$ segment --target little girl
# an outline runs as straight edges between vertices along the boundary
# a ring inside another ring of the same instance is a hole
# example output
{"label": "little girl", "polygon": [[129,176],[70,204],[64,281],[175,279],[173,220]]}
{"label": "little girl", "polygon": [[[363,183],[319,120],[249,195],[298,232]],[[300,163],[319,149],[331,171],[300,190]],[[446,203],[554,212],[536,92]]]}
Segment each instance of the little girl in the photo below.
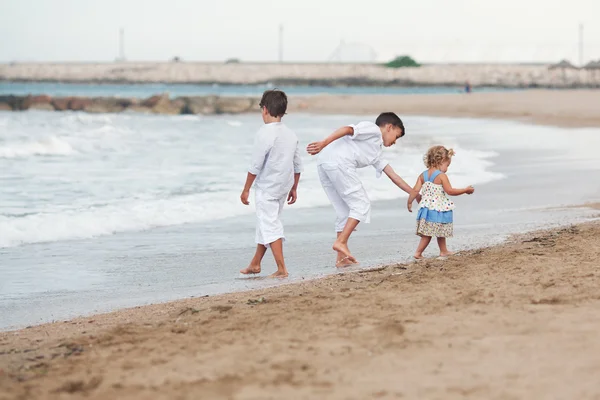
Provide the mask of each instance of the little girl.
{"label": "little girl", "polygon": [[409,197],[407,205],[409,211],[412,212],[412,204],[420,191],[422,196],[417,217],[417,234],[421,239],[415,254],[415,259],[423,259],[422,254],[429,244],[432,237],[436,235],[441,258],[451,255],[446,246],[446,237],[453,237],[453,210],[456,206],[446,195],[455,196],[474,193],[474,188],[470,186],[463,189],[456,189],[451,186],[446,173],[451,163],[451,158],[455,154],[453,150],[440,146],[435,146],[430,148],[424,158],[424,162],[428,169],[419,176],[412,193]]}

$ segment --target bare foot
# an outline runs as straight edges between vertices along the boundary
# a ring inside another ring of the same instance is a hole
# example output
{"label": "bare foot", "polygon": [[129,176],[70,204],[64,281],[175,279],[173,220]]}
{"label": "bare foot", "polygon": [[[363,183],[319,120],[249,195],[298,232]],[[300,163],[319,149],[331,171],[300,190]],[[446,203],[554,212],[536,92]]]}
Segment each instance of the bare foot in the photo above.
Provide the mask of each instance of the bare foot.
{"label": "bare foot", "polygon": [[449,251],[445,252],[440,252],[440,257],[448,257],[453,255],[456,253]]}
{"label": "bare foot", "polygon": [[348,261],[352,263],[358,263],[358,262],[351,254],[346,244],[338,241],[336,241],[333,246],[333,250],[344,255],[347,260]]}
{"label": "bare foot", "polygon": [[422,254],[421,254],[418,253],[414,255],[414,258],[418,260],[419,260],[424,258]]}
{"label": "bare foot", "polygon": [[336,267],[339,268],[343,268],[357,263],[356,261],[354,262],[350,261],[349,257],[342,257],[336,261]]}
{"label": "bare foot", "polygon": [[241,270],[240,269],[240,273],[247,275],[252,274],[259,274],[261,271],[261,266],[259,265],[251,265],[246,268]]}
{"label": "bare foot", "polygon": [[284,278],[288,277],[288,273],[287,270],[281,271],[280,272],[279,270],[274,273],[268,276],[271,278]]}

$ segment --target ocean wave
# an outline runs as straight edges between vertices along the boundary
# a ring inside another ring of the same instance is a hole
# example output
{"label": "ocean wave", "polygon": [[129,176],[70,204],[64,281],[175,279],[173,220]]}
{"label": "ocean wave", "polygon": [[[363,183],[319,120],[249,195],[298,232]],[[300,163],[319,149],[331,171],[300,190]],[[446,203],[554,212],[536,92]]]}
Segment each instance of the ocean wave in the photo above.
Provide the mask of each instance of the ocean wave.
{"label": "ocean wave", "polygon": [[[0,247],[11,247],[29,243],[34,243],[91,238],[123,232],[142,231],[160,227],[203,222],[237,216],[254,212],[253,197],[250,206],[245,206],[239,202],[239,193],[216,193],[212,192],[161,199],[129,199],[113,204],[66,210],[58,208],[44,212],[14,216],[0,215]],[[316,196],[310,196],[304,191],[304,208],[327,204],[327,200],[324,194],[316,193]]]}

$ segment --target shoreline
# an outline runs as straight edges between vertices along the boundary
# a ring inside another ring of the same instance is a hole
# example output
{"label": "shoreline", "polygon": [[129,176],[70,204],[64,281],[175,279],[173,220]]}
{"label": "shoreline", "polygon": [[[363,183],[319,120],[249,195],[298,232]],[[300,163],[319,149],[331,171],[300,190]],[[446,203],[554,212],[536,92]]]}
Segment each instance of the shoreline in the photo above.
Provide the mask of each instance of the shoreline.
{"label": "shoreline", "polygon": [[[304,277],[300,279],[286,280],[269,279],[268,274],[253,276],[241,276],[232,279],[239,279],[249,282],[256,280],[268,282],[274,284],[261,288],[249,289],[245,288],[219,292],[215,294],[198,294],[191,296],[184,296],[175,299],[151,302],[145,304],[113,307],[107,310],[99,311],[91,311],[86,313],[44,322],[24,324],[17,326],[0,327],[0,337],[5,333],[17,332],[39,327],[71,322],[75,320],[84,320],[96,317],[151,307],[162,307],[181,302],[192,301],[203,298],[218,298],[231,295],[242,295],[246,293],[268,291],[283,286],[290,286],[313,282],[323,279],[329,279],[341,274],[350,273],[360,273],[384,269],[392,265],[410,265],[418,263],[410,257],[411,261],[402,261],[389,263],[385,262],[374,264],[364,267],[359,266],[346,268],[330,268],[328,273],[323,275]],[[458,250],[459,254],[477,252],[483,249],[489,249],[503,246],[512,243],[516,238],[525,237],[535,233],[562,229],[574,223],[554,222],[544,227],[527,230],[509,234],[499,241],[474,247],[470,246],[465,250]],[[547,210],[572,208],[580,208],[600,211],[600,203],[586,203],[547,208]],[[600,213],[596,215],[587,217],[583,222],[579,221],[573,224],[578,225],[592,223],[595,219],[600,217]],[[426,260],[433,260],[437,257],[426,257]],[[435,243],[429,246],[435,247]]]}
{"label": "shoreline", "polygon": [[[587,321],[600,324],[600,314],[588,312],[599,309],[595,283],[600,277],[592,266],[600,253],[600,221],[514,234],[502,244],[468,251],[443,261],[432,258],[423,261],[345,271],[321,278],[260,289],[173,301],[87,316],[0,333],[0,385],[8,395],[36,398],[54,398],[65,392],[90,398],[135,398],[151,392],[164,399],[179,393],[212,394],[219,399],[251,389],[264,396],[277,389],[341,398],[358,390],[364,398],[373,395],[374,386],[380,391],[399,391],[412,398],[429,392],[412,393],[409,385],[390,378],[400,370],[409,373],[406,368],[416,367],[416,389],[444,389],[447,398],[461,397],[447,386],[476,387],[479,396],[498,394],[489,386],[492,375],[508,385],[507,377],[496,376],[494,370],[515,369],[498,345],[510,354],[511,341],[497,341],[477,357],[478,337],[501,338],[503,334],[536,342],[540,338],[530,333],[541,329],[545,322],[585,307]],[[385,379],[375,379],[375,385],[361,386],[361,364],[377,362]],[[550,336],[557,353],[550,361],[553,373],[564,373],[563,353],[573,347]],[[510,378],[512,389],[530,396],[544,392],[531,392],[526,382],[539,376],[528,376],[527,369],[517,368],[518,379]],[[485,367],[477,377],[460,378],[452,373],[452,366],[476,370],[482,362]],[[428,378],[440,360],[451,367],[433,387]],[[577,347],[589,365],[599,367],[589,348],[591,336]],[[467,359],[478,357],[481,362],[465,364],[440,351]],[[262,359],[266,360],[265,376],[254,375]],[[354,384],[340,385],[331,373],[345,381],[357,379]],[[575,206],[600,209],[600,203]],[[577,390],[572,385],[567,388],[557,384],[556,390]],[[281,379],[281,373],[294,375],[295,379]],[[253,378],[265,383],[256,388]],[[482,325],[474,332],[469,332],[476,324]],[[521,350],[533,350],[530,343]]]}
{"label": "shoreline", "polygon": [[[420,115],[453,117],[496,118],[532,122],[538,124],[565,127],[600,127],[600,113],[595,105],[600,104],[600,90],[581,90],[531,90],[511,92],[496,92],[460,94],[339,95],[290,96],[288,112],[296,112],[322,114],[374,114],[387,110],[395,111],[400,115]],[[196,115],[233,114],[249,113],[257,109],[259,97],[207,96],[169,98],[168,93],[144,99],[114,98],[51,97],[46,95],[26,96],[0,96],[0,110],[11,111],[23,111],[33,109],[52,111],[81,111],[93,113],[117,113],[126,111],[145,113],[175,115],[187,114]]]}

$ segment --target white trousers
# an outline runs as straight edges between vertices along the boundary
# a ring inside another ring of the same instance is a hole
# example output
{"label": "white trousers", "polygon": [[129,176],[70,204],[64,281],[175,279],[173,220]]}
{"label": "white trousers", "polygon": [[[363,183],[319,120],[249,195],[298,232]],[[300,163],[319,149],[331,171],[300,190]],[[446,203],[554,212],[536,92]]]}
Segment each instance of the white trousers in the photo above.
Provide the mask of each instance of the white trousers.
{"label": "white trousers", "polygon": [[341,233],[349,217],[365,223],[369,223],[371,207],[369,198],[354,168],[341,165],[327,163],[318,166],[318,171],[320,182],[336,212],[335,231]]}
{"label": "white trousers", "polygon": [[286,200],[287,196],[278,199],[277,200],[258,188],[255,192],[255,204],[257,219],[255,240],[257,244],[263,245],[267,247],[272,243],[279,239],[285,240],[283,225],[280,219],[280,216]]}

